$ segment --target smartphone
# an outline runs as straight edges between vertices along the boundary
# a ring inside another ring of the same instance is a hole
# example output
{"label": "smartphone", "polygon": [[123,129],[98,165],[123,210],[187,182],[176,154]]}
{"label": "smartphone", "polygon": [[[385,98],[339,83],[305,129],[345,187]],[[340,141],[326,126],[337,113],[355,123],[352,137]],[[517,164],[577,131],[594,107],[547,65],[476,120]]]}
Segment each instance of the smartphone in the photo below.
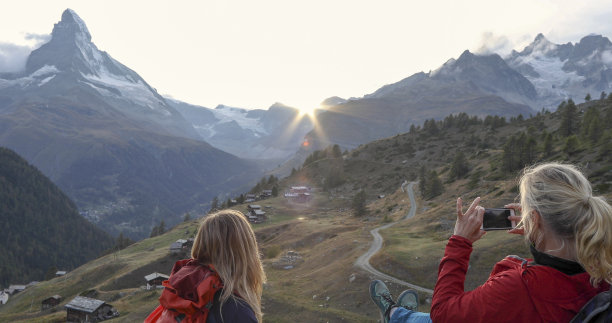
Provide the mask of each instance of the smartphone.
{"label": "smartphone", "polygon": [[482,229],[486,231],[493,230],[508,230],[512,229],[516,227],[515,221],[510,221],[507,216],[514,216],[515,214],[513,209],[505,208],[485,208],[483,219]]}

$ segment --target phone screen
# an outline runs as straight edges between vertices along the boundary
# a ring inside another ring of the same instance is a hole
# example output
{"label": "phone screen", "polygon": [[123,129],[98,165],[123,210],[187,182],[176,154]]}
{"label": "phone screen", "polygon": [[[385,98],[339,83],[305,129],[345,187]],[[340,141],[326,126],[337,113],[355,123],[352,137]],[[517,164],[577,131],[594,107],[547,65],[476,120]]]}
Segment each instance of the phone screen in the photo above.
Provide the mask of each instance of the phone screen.
{"label": "phone screen", "polygon": [[514,210],[505,208],[485,208],[485,212],[483,218],[483,230],[508,230],[513,228],[513,223],[507,217],[514,214]]}

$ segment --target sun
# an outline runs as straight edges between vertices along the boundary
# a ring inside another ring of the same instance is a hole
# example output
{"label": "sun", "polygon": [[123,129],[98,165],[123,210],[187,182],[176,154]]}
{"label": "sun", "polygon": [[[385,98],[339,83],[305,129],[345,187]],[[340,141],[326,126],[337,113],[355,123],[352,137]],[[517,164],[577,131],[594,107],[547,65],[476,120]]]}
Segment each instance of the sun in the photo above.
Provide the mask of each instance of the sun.
{"label": "sun", "polygon": [[314,116],[315,107],[310,105],[306,105],[298,108],[300,116],[301,116],[305,115],[310,117],[313,118]]}

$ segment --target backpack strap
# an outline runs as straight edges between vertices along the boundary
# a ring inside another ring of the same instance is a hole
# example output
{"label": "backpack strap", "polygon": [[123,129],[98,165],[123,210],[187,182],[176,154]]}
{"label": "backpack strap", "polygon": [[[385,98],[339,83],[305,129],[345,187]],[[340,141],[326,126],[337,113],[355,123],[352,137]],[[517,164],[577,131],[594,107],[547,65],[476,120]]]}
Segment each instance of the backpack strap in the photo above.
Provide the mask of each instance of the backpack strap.
{"label": "backpack strap", "polygon": [[610,322],[612,319],[612,310],[611,306],[612,300],[612,294],[610,290],[606,291],[598,294],[586,303],[580,310],[577,314],[570,322],[571,323],[601,322]]}

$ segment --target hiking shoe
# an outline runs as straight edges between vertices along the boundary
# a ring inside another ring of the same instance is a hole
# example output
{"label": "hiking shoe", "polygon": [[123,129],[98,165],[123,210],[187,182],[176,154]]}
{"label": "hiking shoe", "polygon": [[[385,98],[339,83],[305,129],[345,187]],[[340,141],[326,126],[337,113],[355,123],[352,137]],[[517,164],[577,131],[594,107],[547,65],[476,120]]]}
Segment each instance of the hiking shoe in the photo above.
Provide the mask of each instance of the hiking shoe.
{"label": "hiking shoe", "polygon": [[418,295],[416,291],[412,290],[405,290],[398,296],[396,305],[399,306],[403,307],[409,310],[414,311],[416,312],[418,308]]}
{"label": "hiking shoe", "polygon": [[370,297],[374,303],[378,306],[381,314],[381,318],[382,322],[387,323],[389,322],[389,313],[391,308],[395,303],[392,298],[391,294],[388,289],[386,285],[382,281],[378,280],[373,280],[370,284],[369,290],[370,292]]}

